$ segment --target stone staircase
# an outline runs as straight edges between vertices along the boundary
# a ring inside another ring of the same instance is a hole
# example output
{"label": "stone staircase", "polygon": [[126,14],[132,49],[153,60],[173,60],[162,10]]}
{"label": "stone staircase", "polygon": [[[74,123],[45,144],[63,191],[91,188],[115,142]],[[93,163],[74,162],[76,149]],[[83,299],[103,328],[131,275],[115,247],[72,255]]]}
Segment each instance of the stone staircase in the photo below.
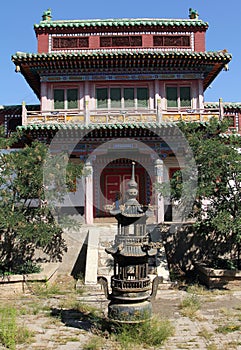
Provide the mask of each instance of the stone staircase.
{"label": "stone staircase", "polygon": [[[96,285],[98,277],[102,276],[110,280],[110,278],[113,274],[113,259],[111,255],[106,253],[105,249],[108,247],[113,245],[116,233],[117,233],[117,223],[105,223],[101,222],[90,225],[83,224],[78,231],[74,231],[65,233],[65,239],[68,247],[68,251],[65,255],[59,269],[60,273],[73,275],[84,279],[84,283],[87,285]],[[161,248],[157,257],[159,263],[156,270],[158,275],[164,278],[164,283],[169,283],[169,272],[164,248]]]}

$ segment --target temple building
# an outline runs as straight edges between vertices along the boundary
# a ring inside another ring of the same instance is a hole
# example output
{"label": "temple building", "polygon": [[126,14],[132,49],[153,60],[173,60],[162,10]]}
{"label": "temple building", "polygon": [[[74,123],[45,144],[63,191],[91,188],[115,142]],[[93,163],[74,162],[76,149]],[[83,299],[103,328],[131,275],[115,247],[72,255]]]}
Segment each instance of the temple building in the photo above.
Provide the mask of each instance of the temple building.
{"label": "temple building", "polygon": [[[66,207],[71,205],[84,213],[86,222],[90,224],[108,216],[105,206],[116,201],[122,203],[126,184],[131,177],[130,166],[134,160],[136,164],[135,176],[139,187],[138,201],[145,205],[156,204],[155,221],[160,222],[173,220],[171,204],[155,194],[153,187],[154,182],[167,181],[177,169],[182,168],[182,143],[176,132],[175,124],[179,121],[190,121],[206,124],[211,117],[230,119],[230,128],[241,132],[241,104],[224,103],[221,99],[216,103],[204,103],[205,91],[219,74],[226,70],[232,57],[226,50],[206,51],[206,32],[209,24],[199,18],[197,11],[189,9],[189,19],[164,19],[156,18],[76,20],[53,20],[51,10],[45,11],[39,24],[34,25],[38,47],[37,53],[16,52],[12,57],[16,72],[20,72],[40,101],[38,108],[29,107],[23,104],[21,111],[21,128],[30,139],[37,139],[50,144],[59,133],[60,137],[54,146],[63,151],[68,150],[71,161],[85,163],[89,171],[85,183],[85,195],[76,185],[76,193],[71,194],[74,199],[71,203],[65,203]],[[5,112],[4,119],[6,126],[9,118]],[[4,112],[4,105],[0,113]]]}

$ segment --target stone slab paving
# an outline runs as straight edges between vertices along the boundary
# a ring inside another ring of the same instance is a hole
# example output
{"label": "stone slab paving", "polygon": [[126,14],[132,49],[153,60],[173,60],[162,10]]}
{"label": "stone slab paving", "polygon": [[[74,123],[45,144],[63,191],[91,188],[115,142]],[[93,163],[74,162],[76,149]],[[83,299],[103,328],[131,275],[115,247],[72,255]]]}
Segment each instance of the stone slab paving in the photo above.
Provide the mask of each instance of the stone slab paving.
{"label": "stone slab paving", "polygon": [[[189,296],[186,292],[175,290],[173,291],[159,291],[154,306],[155,313],[164,318],[166,317],[171,321],[175,328],[175,334],[159,349],[172,350],[188,349],[227,350],[241,350],[241,295],[241,291],[231,292],[224,292],[224,294],[216,295],[211,293],[203,296],[198,296],[201,304],[200,310],[196,314],[194,318],[184,317],[181,312],[180,305],[183,299]],[[238,325],[240,329],[236,331],[226,333],[228,334],[217,332],[217,327],[226,325]]]}
{"label": "stone slab paving", "polygon": [[[155,315],[162,319],[168,319],[173,325],[175,329],[174,335],[170,337],[164,345],[157,347],[149,348],[152,350],[179,350],[183,349],[192,350],[196,349],[207,350],[241,350],[241,295],[241,291],[217,292],[209,292],[197,296],[200,302],[200,310],[191,318],[183,315],[180,306],[181,302],[191,295],[184,290],[174,289],[158,290],[156,299],[153,303],[153,310]],[[91,329],[91,325],[79,319],[71,310],[67,310],[68,316],[66,319],[58,317],[53,318],[43,312],[39,314],[25,314],[21,316],[21,323],[35,332],[35,340],[30,344],[17,345],[16,350],[80,350],[93,336]],[[76,300],[99,308],[106,314],[108,303],[100,286],[93,287],[89,286],[84,294],[76,296]],[[59,303],[66,297],[62,295],[44,301],[54,309],[59,310]],[[230,326],[237,324],[240,328],[226,333],[217,331],[218,327],[227,325]],[[120,350],[112,344],[110,340],[106,340],[104,345],[100,350]],[[144,350],[144,347],[138,346],[138,350]],[[7,349],[0,346],[0,350]],[[5,302],[0,299],[0,303]]]}

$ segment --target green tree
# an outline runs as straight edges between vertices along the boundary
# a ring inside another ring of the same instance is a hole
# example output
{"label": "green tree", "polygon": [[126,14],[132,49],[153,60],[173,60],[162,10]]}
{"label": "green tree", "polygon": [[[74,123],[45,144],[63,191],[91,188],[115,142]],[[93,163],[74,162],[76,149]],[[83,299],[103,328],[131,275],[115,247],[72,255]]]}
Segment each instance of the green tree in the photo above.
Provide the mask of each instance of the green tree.
{"label": "green tree", "polygon": [[[196,164],[196,167],[192,170],[198,172],[198,177],[196,193],[190,215],[196,220],[193,229],[196,235],[206,236],[208,243],[208,248],[205,252],[205,259],[216,260],[223,258],[229,259],[230,267],[236,267],[241,268],[240,263],[241,229],[241,136],[234,134],[226,135],[228,124],[214,119],[205,125],[197,123],[181,123],[178,125],[188,142],[193,152]],[[177,172],[170,183],[171,190],[170,193],[171,198],[178,201],[182,197],[185,201],[185,197],[181,194],[185,189],[182,180],[182,176],[186,171],[191,180],[191,171],[189,166],[188,168]]]}
{"label": "green tree", "polygon": [[[45,196],[46,190],[43,181],[43,169],[45,165],[48,151],[47,145],[37,141],[17,151],[4,151],[3,148],[8,148],[21,136],[14,134],[10,139],[6,139],[1,133],[0,144],[2,151],[0,157],[0,167],[1,171],[0,186],[0,267],[1,272],[21,272],[23,268],[35,265],[36,250],[42,254],[47,260],[56,261],[60,261],[67,248],[63,236],[63,225],[59,223],[55,220],[54,209],[46,200]],[[64,184],[62,179],[59,183],[53,183],[51,190],[56,193],[56,191],[62,199],[67,190],[67,186],[72,187],[76,174],[80,175],[82,170],[82,165],[76,165],[68,164],[67,169],[67,179]],[[55,175],[61,167],[59,163],[60,155],[53,157]],[[68,228],[69,222],[62,217],[62,218]]]}

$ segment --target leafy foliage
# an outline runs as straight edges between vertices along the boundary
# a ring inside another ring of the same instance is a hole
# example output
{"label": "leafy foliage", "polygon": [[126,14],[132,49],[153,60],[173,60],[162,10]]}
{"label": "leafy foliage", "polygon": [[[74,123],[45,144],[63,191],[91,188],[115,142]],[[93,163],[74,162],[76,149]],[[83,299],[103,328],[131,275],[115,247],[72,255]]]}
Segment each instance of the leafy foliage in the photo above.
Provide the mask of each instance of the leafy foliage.
{"label": "leafy foliage", "polygon": [[[62,255],[66,250],[66,246],[62,236],[63,231],[61,226],[56,222],[53,214],[53,210],[45,199],[46,189],[43,182],[43,170],[46,164],[46,158],[48,150],[47,145],[37,141],[17,151],[6,152],[2,152],[0,158],[1,177],[0,182],[0,269],[4,272],[16,272],[21,270],[21,266],[28,264],[28,260],[33,262],[36,250],[43,252],[48,260],[61,260]],[[66,192],[66,184],[53,183],[52,190],[58,193],[61,198]],[[76,166],[75,170],[71,170],[68,182],[71,187],[75,175],[81,173],[81,166]],[[16,140],[16,135],[12,135],[11,140],[0,137],[0,145],[7,147]],[[57,163],[53,171],[57,171]]]}
{"label": "leafy foliage", "polygon": [[[223,136],[227,129],[227,124],[213,119],[210,123],[204,126],[197,123],[180,123],[179,127],[184,134],[193,152],[198,172],[198,179],[195,199],[193,205],[191,212],[191,216],[195,218],[194,230],[196,235],[206,236],[209,241],[209,248],[206,257],[208,259],[214,259],[219,257],[223,257],[240,261],[241,227],[241,204],[240,200],[241,190],[241,139],[238,135],[232,134],[227,137]],[[171,199],[179,201],[183,190],[183,183],[180,176],[180,172],[176,172],[174,177],[170,180],[171,194]],[[190,172],[190,166],[186,169],[183,169],[181,173]]]}

